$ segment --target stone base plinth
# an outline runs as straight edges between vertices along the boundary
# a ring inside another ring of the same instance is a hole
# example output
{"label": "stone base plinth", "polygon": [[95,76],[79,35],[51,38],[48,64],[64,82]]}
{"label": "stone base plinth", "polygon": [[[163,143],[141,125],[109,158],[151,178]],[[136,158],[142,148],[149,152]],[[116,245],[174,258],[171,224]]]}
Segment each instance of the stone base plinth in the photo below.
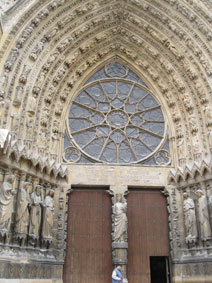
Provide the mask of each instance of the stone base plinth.
{"label": "stone base plinth", "polygon": [[174,277],[172,282],[175,283],[211,283],[212,281],[212,276],[210,277],[184,277],[186,278],[178,277]]}

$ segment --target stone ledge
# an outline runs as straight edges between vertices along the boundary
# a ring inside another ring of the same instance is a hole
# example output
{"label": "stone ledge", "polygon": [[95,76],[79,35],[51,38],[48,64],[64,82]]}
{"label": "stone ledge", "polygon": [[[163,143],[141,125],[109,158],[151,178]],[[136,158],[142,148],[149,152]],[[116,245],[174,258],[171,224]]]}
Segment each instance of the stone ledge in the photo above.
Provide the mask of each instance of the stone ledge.
{"label": "stone ledge", "polygon": [[[173,281],[171,282],[176,283],[210,283],[212,282],[212,278],[211,276],[209,277],[201,277],[203,276],[195,277],[196,276],[192,277],[185,277],[183,278],[179,276],[175,276],[177,277],[173,277]],[[1,280],[0,282],[1,283]]]}

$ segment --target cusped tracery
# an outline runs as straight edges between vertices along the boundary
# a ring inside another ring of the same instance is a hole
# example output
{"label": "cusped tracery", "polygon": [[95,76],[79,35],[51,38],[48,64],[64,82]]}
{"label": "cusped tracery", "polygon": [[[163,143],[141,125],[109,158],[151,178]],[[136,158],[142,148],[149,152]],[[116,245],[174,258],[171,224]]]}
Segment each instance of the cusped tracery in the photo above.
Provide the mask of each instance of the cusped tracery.
{"label": "cusped tracery", "polygon": [[[68,127],[69,139],[72,147],[76,147],[84,157],[96,162],[121,164],[138,163],[142,163],[150,158],[163,147],[166,137],[166,133],[164,117],[162,111],[161,106],[152,93],[136,74],[123,65],[117,62],[114,62],[107,65],[91,77],[88,82],[83,87],[73,102],[70,109],[68,120]],[[69,162],[73,162],[73,157],[67,154],[65,148],[64,159]]]}

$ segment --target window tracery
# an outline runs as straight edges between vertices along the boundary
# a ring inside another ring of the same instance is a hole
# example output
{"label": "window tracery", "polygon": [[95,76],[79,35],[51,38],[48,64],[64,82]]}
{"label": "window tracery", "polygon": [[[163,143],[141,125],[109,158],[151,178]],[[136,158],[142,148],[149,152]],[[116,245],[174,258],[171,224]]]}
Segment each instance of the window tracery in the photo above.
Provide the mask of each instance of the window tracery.
{"label": "window tracery", "polygon": [[69,163],[77,162],[84,163],[93,163],[95,162],[117,164],[136,164],[159,165],[166,165],[170,164],[169,146],[167,140],[167,134],[166,125],[160,103],[156,99],[151,91],[139,77],[126,66],[118,62],[112,62],[103,67],[92,76],[81,89],[78,95],[73,101],[69,111],[67,133],[65,137],[65,148],[63,156],[65,161]]}

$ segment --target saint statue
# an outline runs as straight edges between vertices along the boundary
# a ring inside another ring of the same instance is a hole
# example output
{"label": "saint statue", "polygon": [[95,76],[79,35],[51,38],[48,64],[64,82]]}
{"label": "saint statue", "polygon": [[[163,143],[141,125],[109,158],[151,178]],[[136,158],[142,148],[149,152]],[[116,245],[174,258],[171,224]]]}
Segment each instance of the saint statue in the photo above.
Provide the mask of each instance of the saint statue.
{"label": "saint statue", "polygon": [[51,242],[52,238],[53,221],[54,209],[54,202],[53,195],[54,197],[54,192],[50,190],[46,196],[43,203],[43,218],[42,233],[42,237],[43,239]]}
{"label": "saint statue", "polygon": [[13,190],[13,184],[15,180],[15,176],[13,175],[9,175],[6,181],[3,182],[0,188],[0,233],[3,237],[8,235],[8,232],[10,228],[12,212],[13,210],[13,197],[15,193],[15,190]]}
{"label": "saint statue", "polygon": [[19,193],[18,200],[17,212],[16,219],[16,225],[15,227],[16,237],[21,240],[22,244],[26,238],[28,233],[29,221],[29,208],[30,202],[29,193],[32,188],[32,184],[28,182],[24,182],[24,183]]}
{"label": "saint statue", "polygon": [[192,243],[196,242],[197,238],[197,227],[196,222],[195,205],[193,199],[190,198],[187,193],[184,193],[183,196],[184,200],[183,207],[185,219],[186,235],[186,242],[188,243]]}
{"label": "saint statue", "polygon": [[39,237],[40,228],[41,222],[41,207],[42,203],[41,190],[42,187],[40,185],[36,185],[35,190],[31,195],[31,203],[30,216],[29,235],[32,239],[38,239]]}
{"label": "saint statue", "polygon": [[201,238],[203,241],[207,241],[211,239],[211,230],[210,226],[208,209],[207,200],[202,190],[200,189],[198,190],[197,191],[198,200],[199,210],[199,216],[200,226]]}
{"label": "saint statue", "polygon": [[122,194],[116,194],[115,199],[115,203],[113,207],[114,226],[113,241],[116,242],[126,242],[127,240],[127,215],[126,217],[127,205],[126,200]]}

